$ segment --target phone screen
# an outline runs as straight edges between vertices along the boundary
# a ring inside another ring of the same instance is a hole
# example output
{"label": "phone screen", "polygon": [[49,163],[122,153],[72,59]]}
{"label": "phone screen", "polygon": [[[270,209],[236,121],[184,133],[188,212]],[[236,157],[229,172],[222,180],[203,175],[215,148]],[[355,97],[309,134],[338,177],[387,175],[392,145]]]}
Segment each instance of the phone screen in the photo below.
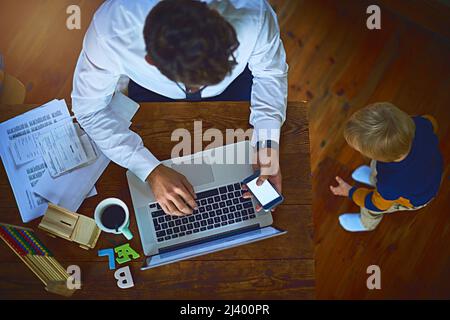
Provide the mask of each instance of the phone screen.
{"label": "phone screen", "polygon": [[258,178],[256,178],[247,183],[247,186],[263,207],[264,206],[268,204],[281,196],[278,193],[270,183],[269,181],[265,180],[262,185],[258,186],[257,187],[256,182]]}

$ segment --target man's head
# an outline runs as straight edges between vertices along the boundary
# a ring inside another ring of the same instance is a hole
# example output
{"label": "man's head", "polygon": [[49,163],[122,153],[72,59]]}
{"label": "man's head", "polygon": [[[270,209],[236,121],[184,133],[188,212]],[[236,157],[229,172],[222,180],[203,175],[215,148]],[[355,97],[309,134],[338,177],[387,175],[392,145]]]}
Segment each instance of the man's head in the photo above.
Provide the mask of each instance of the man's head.
{"label": "man's head", "polygon": [[378,102],[370,105],[354,113],[346,123],[344,132],[344,136],[349,145],[369,158],[385,162],[390,162],[397,161],[409,153],[415,133],[415,124],[410,116],[396,107],[392,104],[387,102]]}
{"label": "man's head", "polygon": [[163,0],[152,9],[147,18],[144,29],[144,36],[147,52],[147,61],[157,67],[162,74],[174,81],[183,83],[188,86],[197,87],[216,84],[222,81],[232,70],[236,63],[232,53],[239,45],[235,31],[232,25],[228,22],[217,12],[202,2],[193,0]]}

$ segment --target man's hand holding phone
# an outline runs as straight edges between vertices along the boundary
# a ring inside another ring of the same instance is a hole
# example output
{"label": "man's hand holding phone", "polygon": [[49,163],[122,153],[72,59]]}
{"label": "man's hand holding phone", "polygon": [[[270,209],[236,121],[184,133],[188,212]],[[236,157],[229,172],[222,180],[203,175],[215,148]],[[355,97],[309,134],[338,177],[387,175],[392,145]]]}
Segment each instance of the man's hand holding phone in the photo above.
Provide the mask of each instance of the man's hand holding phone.
{"label": "man's hand holding phone", "polygon": [[[282,179],[281,170],[279,164],[279,153],[277,148],[262,148],[254,153],[254,165],[253,165],[255,172],[259,172],[259,176],[256,182],[256,186],[261,186],[267,179],[276,190],[281,200],[283,199],[281,195],[282,187]],[[243,197],[248,198],[253,196],[251,190],[248,190],[248,186],[245,184],[241,187],[248,192],[243,193]],[[256,206],[256,210],[259,211],[264,207],[259,204]],[[272,208],[270,209],[272,212],[276,209]],[[262,202],[257,199],[260,203]]]}

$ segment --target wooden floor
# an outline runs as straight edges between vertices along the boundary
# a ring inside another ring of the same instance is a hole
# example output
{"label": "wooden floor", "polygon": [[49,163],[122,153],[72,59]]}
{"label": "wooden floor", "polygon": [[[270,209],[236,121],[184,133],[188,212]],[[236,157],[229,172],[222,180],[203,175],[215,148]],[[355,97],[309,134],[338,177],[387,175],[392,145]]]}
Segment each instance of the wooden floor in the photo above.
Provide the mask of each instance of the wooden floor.
{"label": "wooden floor", "polygon": [[[308,100],[310,115],[311,156],[316,270],[316,286],[317,298],[374,298],[450,298],[450,182],[449,178],[450,140],[450,37],[450,16],[448,7],[435,0],[409,1],[382,1],[382,30],[372,31],[365,28],[366,11],[369,1],[302,0],[271,0],[279,16],[281,29],[290,67],[289,80],[289,100]],[[358,210],[348,200],[333,197],[327,189],[337,173],[348,179],[353,168],[368,161],[346,146],[342,134],[342,124],[350,114],[369,103],[383,100],[390,101],[411,114],[432,113],[440,122],[439,136],[445,161],[445,177],[438,198],[427,208],[414,213],[397,213],[386,217],[377,230],[366,234],[349,234],[338,227],[338,213]],[[20,78],[28,88],[27,103],[41,103],[56,97],[69,99],[73,71],[83,35],[92,14],[101,1],[40,0],[32,3],[4,0],[0,4],[0,53],[4,55],[6,70]],[[65,29],[65,7],[78,2],[83,11],[82,31],[69,31]],[[366,268],[373,264],[380,265],[382,274],[382,289],[371,291],[366,288]]]}
{"label": "wooden floor", "polygon": [[[315,227],[315,243],[317,298],[450,298],[450,182],[448,178],[450,153],[450,58],[450,41],[442,35],[428,30],[395,13],[382,9],[382,30],[370,31],[365,28],[365,5],[363,1],[276,1],[290,67],[290,99],[309,99],[310,117],[311,149],[313,181],[313,211]],[[368,161],[347,146],[342,135],[343,123],[350,114],[367,104],[376,101],[390,101],[410,114],[433,114],[440,122],[439,135],[446,165],[444,183],[436,200],[428,207],[415,213],[398,213],[387,216],[375,231],[364,234],[353,234],[343,231],[338,224],[337,216],[343,212],[355,212],[358,208],[346,199],[333,197],[328,188],[337,174],[349,180],[351,172],[355,167]],[[382,276],[382,290],[368,290],[366,286],[366,268],[371,264],[380,265]]]}

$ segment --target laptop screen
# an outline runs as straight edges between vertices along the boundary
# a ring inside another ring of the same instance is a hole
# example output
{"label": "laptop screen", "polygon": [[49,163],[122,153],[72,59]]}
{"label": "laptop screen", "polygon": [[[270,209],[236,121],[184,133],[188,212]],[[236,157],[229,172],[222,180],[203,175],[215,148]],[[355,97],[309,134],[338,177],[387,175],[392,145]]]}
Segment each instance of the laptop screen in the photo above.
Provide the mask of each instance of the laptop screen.
{"label": "laptop screen", "polygon": [[229,248],[248,243],[272,237],[286,233],[285,231],[282,231],[270,226],[259,229],[257,229],[237,234],[230,235],[230,236],[182,248],[152,256],[147,258],[147,265],[142,268],[150,268],[193,257]]}

